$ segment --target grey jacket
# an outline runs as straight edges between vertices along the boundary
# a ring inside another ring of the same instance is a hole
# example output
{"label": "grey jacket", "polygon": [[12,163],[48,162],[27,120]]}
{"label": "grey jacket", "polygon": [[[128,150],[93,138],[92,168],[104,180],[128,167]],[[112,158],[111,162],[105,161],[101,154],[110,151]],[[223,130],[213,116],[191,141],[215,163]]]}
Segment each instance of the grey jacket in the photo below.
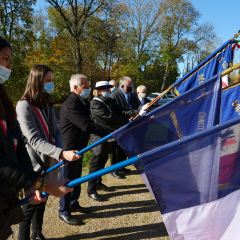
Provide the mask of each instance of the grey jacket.
{"label": "grey jacket", "polygon": [[[28,142],[41,159],[46,167],[49,168],[51,164],[49,157],[54,159],[59,160],[63,147],[62,135],[58,126],[54,111],[54,109],[47,106],[48,115],[49,117],[49,111],[52,111],[53,120],[53,136],[55,140],[55,145],[50,144],[47,135],[37,114],[31,105],[27,101],[23,100],[24,101],[19,101],[16,107],[17,116],[23,135],[27,138]],[[37,171],[40,169],[40,166],[31,154],[28,148],[27,149],[31,159],[33,166],[34,170]],[[42,111],[46,118],[47,118],[45,112],[46,111]]]}

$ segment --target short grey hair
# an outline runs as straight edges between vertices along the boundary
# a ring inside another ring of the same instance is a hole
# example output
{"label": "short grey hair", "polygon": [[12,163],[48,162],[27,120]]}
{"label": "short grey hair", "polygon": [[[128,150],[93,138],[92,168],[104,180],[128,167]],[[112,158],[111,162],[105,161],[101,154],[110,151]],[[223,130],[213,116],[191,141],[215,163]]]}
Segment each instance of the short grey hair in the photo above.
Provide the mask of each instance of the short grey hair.
{"label": "short grey hair", "polygon": [[117,85],[117,82],[115,80],[111,80],[110,79],[109,84],[115,86],[113,85]]}
{"label": "short grey hair", "polygon": [[70,89],[72,92],[74,88],[74,84],[75,85],[79,87],[83,84],[83,79],[87,79],[85,75],[81,74],[74,74],[76,75],[72,75],[70,81],[69,79]]}
{"label": "short grey hair", "polygon": [[119,82],[120,87],[121,86],[124,85],[126,85],[126,81],[129,80],[132,84],[132,79],[130,77],[126,76],[125,76],[121,78]]}
{"label": "short grey hair", "polygon": [[137,87],[137,91],[138,93],[141,89],[145,89],[146,91],[146,87],[143,85],[141,85]]}

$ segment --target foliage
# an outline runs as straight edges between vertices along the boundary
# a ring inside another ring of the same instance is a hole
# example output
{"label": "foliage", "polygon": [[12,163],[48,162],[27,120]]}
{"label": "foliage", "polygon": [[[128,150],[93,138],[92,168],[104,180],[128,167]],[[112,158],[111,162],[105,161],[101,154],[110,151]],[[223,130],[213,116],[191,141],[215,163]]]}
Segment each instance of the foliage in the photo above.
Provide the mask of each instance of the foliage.
{"label": "foliage", "polygon": [[[199,61],[215,48],[214,41],[216,39],[211,25],[207,23],[199,24],[200,14],[194,7],[192,3],[186,0],[134,0],[130,1],[110,0],[44,0],[49,4],[46,11],[33,11],[32,6],[36,0],[1,1],[0,10],[0,33],[11,42],[13,50],[12,62],[13,68],[10,79],[5,85],[10,95],[15,104],[23,94],[30,69],[36,64],[45,64],[54,70],[54,76],[55,90],[51,97],[55,103],[62,103],[69,95],[69,77],[77,72],[86,75],[92,89],[97,81],[111,79],[119,80],[123,76],[130,76],[133,80],[135,87],[142,84],[147,86],[148,92],[157,91],[172,84],[179,76],[178,63],[185,60],[189,53],[193,53],[196,58],[192,65]],[[14,6],[14,12],[9,15],[10,7]],[[4,3],[7,8],[3,10]]]}

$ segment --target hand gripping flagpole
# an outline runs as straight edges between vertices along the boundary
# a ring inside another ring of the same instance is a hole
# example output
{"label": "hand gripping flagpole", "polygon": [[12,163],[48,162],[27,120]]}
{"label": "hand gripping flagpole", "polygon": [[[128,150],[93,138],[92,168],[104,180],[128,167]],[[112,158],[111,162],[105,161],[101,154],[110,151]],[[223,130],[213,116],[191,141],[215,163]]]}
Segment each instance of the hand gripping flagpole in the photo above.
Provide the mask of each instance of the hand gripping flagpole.
{"label": "hand gripping flagpole", "polygon": [[[85,148],[81,150],[76,153],[78,155],[80,155],[86,152],[96,146],[104,142],[113,137],[112,134],[110,134],[106,136],[93,143]],[[50,172],[56,169],[62,165],[68,162],[69,161],[65,159],[65,160],[62,161],[53,166],[46,170],[46,173],[45,171],[44,176]]]}
{"label": "hand gripping flagpole", "polygon": [[[119,163],[113,165],[95,172],[89,174],[79,178],[71,181],[67,183],[66,184],[67,187],[74,187],[88,181],[99,177],[112,172],[120,169],[133,164],[137,162],[139,160],[138,156],[134,156],[136,157],[131,158]],[[29,198],[31,197],[29,197],[22,200],[20,200],[16,203],[18,207],[19,206],[22,206],[28,203],[29,203]],[[49,196],[49,194],[45,192],[42,192],[42,196],[45,197]]]}
{"label": "hand gripping flagpole", "polygon": [[[148,103],[147,108],[144,110],[147,110],[159,100],[166,94],[172,90],[175,86],[171,86],[173,87],[170,87],[163,92],[158,96],[152,100],[152,101]],[[132,120],[133,120],[133,121],[139,118],[140,116],[139,114],[133,118],[129,119]]]}

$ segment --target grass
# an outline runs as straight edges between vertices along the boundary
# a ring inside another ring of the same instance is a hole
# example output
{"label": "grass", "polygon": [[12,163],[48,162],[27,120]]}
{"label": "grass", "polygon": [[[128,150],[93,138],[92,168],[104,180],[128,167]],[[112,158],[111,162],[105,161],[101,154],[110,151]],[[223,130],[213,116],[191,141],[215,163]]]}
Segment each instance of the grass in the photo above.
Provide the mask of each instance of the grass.
{"label": "grass", "polygon": [[91,151],[89,151],[85,153],[84,154],[82,165],[84,167],[89,167],[90,166],[92,154]]}

